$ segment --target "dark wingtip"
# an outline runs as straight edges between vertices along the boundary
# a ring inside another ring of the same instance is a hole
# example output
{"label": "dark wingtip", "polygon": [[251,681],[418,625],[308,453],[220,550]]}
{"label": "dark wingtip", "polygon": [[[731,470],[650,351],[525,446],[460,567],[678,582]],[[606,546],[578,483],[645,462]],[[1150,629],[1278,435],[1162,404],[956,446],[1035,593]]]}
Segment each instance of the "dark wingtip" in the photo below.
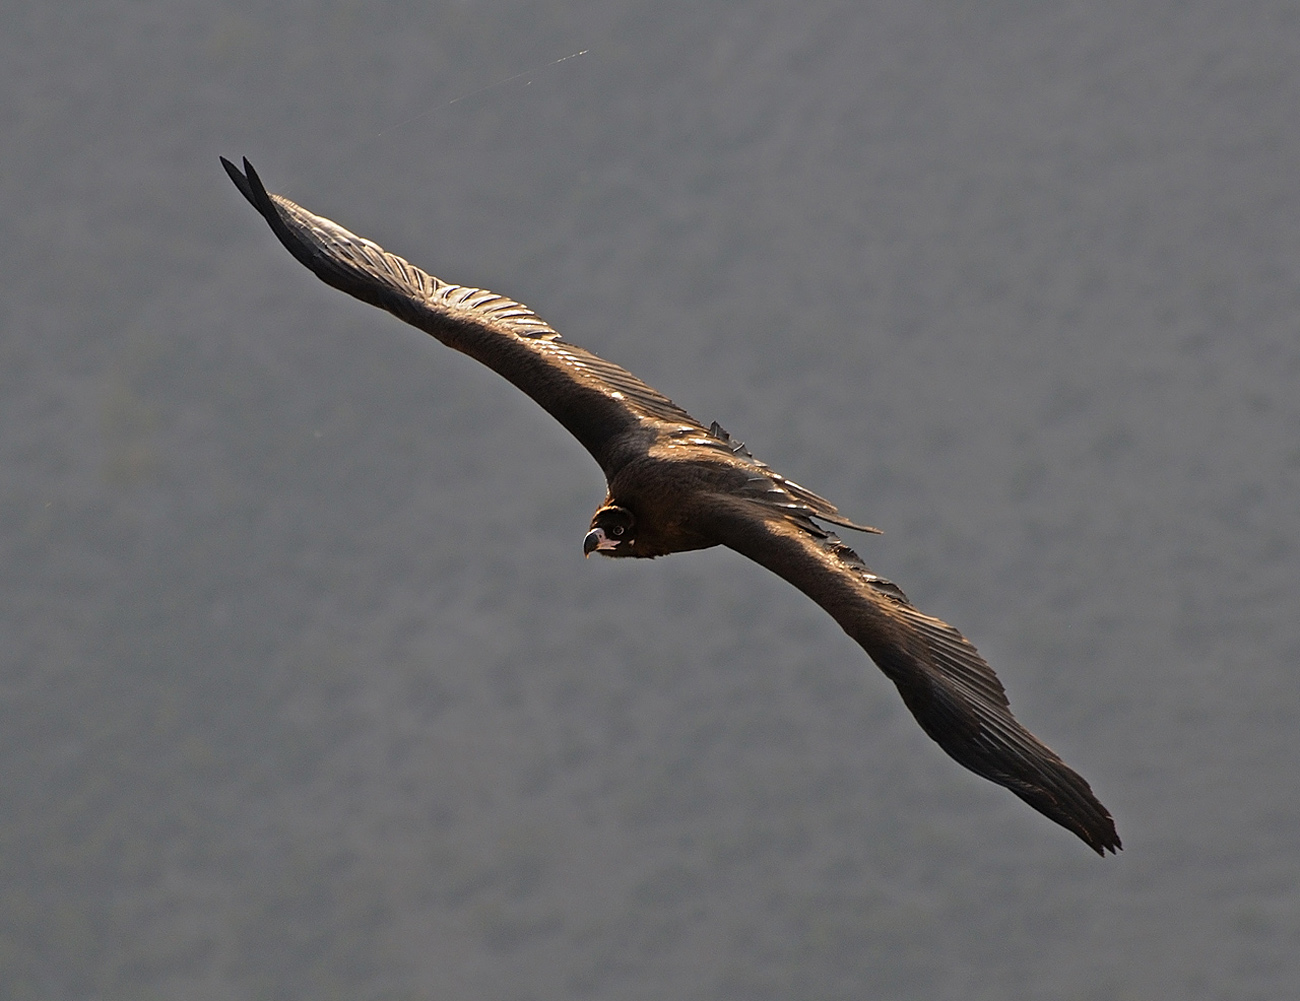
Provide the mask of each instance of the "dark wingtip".
{"label": "dark wingtip", "polygon": [[1096,805],[1101,811],[1102,816],[1090,823],[1081,823],[1074,825],[1069,825],[1082,840],[1100,856],[1104,858],[1107,852],[1117,854],[1123,847],[1113,819],[1098,802]]}
{"label": "dark wingtip", "polygon": [[268,221],[272,221],[276,214],[270,197],[256,172],[247,158],[243,158],[243,172],[225,157],[219,157],[221,164],[246,200],[256,208]]}
{"label": "dark wingtip", "polygon": [[[248,178],[231,162],[221,155],[220,161],[226,172],[239,190],[250,203],[257,207],[257,202],[254,197]],[[247,167],[247,159],[244,163]]]}

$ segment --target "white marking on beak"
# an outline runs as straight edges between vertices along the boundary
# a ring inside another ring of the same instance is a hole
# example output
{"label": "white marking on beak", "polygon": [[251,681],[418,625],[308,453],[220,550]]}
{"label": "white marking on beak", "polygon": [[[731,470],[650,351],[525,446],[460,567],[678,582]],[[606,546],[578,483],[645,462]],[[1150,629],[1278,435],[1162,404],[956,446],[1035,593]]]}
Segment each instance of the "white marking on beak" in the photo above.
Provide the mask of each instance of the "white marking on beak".
{"label": "white marking on beak", "polygon": [[619,546],[620,540],[609,538],[602,528],[595,528],[584,538],[584,557],[589,557],[592,552],[613,550]]}

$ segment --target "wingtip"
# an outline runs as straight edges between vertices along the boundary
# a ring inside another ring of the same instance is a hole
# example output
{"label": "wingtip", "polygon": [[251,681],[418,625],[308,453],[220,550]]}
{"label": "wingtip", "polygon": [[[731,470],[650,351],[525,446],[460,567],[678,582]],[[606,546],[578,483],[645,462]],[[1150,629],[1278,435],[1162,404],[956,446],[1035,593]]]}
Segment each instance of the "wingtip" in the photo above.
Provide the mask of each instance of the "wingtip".
{"label": "wingtip", "polygon": [[1085,781],[1067,768],[1070,775],[1078,782],[1071,791],[1075,794],[1064,801],[1056,799],[1054,805],[1056,809],[1044,808],[1045,804],[1026,799],[1030,804],[1053,820],[1070,830],[1102,858],[1108,853],[1116,854],[1123,848],[1113,817],[1097,799]]}
{"label": "wingtip", "polygon": [[260,178],[247,157],[243,157],[242,161],[244,169],[244,173],[248,180],[250,185],[265,191]]}
{"label": "wingtip", "polygon": [[243,171],[222,155],[219,160],[230,178],[249,203],[270,220],[274,211],[271,199],[254,168],[246,157],[242,158]]}
{"label": "wingtip", "polygon": [[[254,207],[258,207],[248,177],[243,173],[229,160],[220,155],[219,160],[228,175],[240,192]],[[246,170],[248,167],[248,162],[245,158],[244,163]]]}
{"label": "wingtip", "polygon": [[1098,802],[1097,806],[1102,810],[1102,815],[1091,822],[1077,822],[1073,824],[1067,824],[1081,839],[1101,857],[1105,857],[1107,853],[1116,854],[1124,848],[1113,819]]}

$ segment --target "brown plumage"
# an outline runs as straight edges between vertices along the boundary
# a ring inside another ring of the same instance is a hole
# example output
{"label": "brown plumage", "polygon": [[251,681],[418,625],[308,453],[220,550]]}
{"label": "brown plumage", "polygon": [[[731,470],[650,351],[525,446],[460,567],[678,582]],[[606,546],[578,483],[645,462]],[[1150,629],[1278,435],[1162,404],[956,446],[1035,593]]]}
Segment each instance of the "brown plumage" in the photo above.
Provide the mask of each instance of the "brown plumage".
{"label": "brown plumage", "polygon": [[326,283],[389,312],[493,369],[529,395],[578,439],[605,472],[609,495],[593,517],[583,550],[604,555],[651,557],[723,544],[779,575],[820,604],[896,685],[906,705],[928,735],[965,768],[1007,788],[1044,815],[1072,831],[1100,854],[1122,847],[1112,819],[1083,779],[1014,719],[1001,683],[971,644],[953,627],[914,608],[897,586],[871,572],[858,555],[818,522],[873,532],[844,518],[830,502],[769,469],[715,423],[708,428],[627,371],[567,342],[527,307],[488,291],[445,283],[365,240],[279,196],[269,194],[246,159],[243,172],[222,157],[226,172],[292,255]]}

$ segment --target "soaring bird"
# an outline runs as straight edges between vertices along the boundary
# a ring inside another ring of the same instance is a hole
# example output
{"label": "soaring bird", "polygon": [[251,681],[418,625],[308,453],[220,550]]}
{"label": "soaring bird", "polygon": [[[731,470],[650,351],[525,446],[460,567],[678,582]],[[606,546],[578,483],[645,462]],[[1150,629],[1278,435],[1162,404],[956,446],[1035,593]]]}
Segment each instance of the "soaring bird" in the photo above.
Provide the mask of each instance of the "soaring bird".
{"label": "soaring bird", "polygon": [[832,503],[764,465],[716,423],[705,425],[624,369],[570,343],[528,307],[490,291],[443,282],[371,242],[267,190],[246,158],[242,171],[223,157],[225,171],[292,255],[327,284],[388,312],[501,374],[560,422],[596,460],[606,476],[608,494],[592,518],[582,546],[586,555],[648,558],[724,545],[786,579],[824,609],[895,684],[905,704],[925,732],[959,764],[1010,791],[1050,819],[1073,832],[1100,855],[1122,848],[1114,821],[1083,779],[1013,717],[1003,685],[972,644],[953,627],[913,606],[899,587],[874,573],[827,525],[876,533],[843,517]]}

